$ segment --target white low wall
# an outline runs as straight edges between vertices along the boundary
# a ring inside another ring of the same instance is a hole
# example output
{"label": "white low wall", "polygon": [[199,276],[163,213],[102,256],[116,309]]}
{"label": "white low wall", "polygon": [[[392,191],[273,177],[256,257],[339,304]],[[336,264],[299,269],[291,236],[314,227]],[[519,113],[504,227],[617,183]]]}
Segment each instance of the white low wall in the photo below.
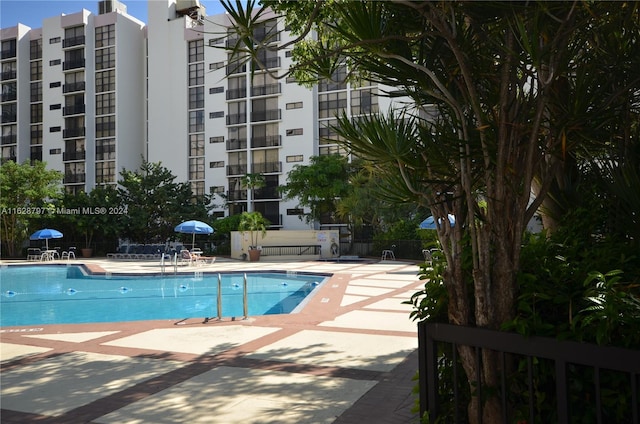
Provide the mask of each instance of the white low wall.
{"label": "white low wall", "polygon": [[[258,246],[297,246],[320,245],[320,255],[284,256],[269,256],[264,258],[264,260],[275,259],[281,260],[282,259],[298,260],[311,259],[326,259],[339,256],[339,232],[336,230],[285,230],[281,231],[267,231],[265,238],[259,237]],[[231,234],[231,258],[241,260],[248,256],[248,249],[250,245],[250,237],[248,232],[243,232],[233,231]]]}

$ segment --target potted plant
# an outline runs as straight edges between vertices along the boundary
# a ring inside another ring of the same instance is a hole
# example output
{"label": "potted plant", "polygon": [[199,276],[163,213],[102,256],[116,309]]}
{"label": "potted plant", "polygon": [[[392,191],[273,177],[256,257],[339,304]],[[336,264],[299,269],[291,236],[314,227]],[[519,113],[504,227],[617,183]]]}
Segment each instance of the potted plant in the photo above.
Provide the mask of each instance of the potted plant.
{"label": "potted plant", "polygon": [[238,230],[242,232],[249,232],[250,239],[249,254],[249,261],[258,261],[260,257],[260,251],[257,246],[260,237],[266,236],[266,231],[270,223],[261,213],[257,211],[251,212],[242,212],[240,220]]}

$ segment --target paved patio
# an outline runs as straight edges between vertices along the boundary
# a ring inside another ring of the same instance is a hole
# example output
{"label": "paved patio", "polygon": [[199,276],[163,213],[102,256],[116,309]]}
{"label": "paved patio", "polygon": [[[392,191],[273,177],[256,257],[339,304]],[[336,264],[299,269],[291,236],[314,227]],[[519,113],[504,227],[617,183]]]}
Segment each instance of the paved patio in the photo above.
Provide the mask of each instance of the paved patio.
{"label": "paved patio", "polygon": [[[411,412],[416,398],[411,392],[418,365],[416,325],[409,318],[410,306],[401,304],[421,287],[416,264],[396,261],[364,262],[268,262],[248,263],[219,258],[215,263],[196,268],[178,267],[179,272],[220,272],[244,270],[300,271],[333,274],[315,292],[301,311],[291,314],[250,317],[246,320],[228,318],[203,323],[203,319],[173,320],[0,328],[1,394],[1,423],[8,423],[255,423],[418,423],[417,415]],[[81,260],[97,272],[161,272],[158,261],[123,261],[100,259]]]}

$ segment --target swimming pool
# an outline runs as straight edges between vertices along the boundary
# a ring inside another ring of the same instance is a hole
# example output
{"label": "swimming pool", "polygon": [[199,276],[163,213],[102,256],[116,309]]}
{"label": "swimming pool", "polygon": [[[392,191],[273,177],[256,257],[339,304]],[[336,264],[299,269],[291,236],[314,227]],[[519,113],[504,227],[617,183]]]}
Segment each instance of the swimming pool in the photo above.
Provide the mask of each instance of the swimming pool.
{"label": "swimming pool", "polygon": [[[81,266],[53,266],[5,266],[0,269],[0,326],[12,326],[149,320],[201,318],[218,316],[218,274],[208,274],[196,271],[181,275],[148,276],[140,275],[88,275]],[[221,317],[244,317],[244,280],[247,279],[247,294],[248,316],[292,313],[327,276],[314,274],[277,272],[264,273],[234,273],[220,274],[221,292]]]}

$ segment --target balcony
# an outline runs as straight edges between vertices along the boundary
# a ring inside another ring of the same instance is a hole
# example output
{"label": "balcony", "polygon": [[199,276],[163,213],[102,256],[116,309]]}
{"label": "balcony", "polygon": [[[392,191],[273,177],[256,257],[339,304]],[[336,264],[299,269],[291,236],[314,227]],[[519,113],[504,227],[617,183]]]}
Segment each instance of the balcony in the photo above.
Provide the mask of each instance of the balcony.
{"label": "balcony", "polygon": [[63,130],[63,138],[69,138],[84,137],[85,135],[85,127],[81,127],[83,128],[75,128],[67,129]]}
{"label": "balcony", "polygon": [[241,98],[245,98],[246,96],[246,87],[242,87],[244,88],[233,89],[227,90],[226,95],[226,99],[229,100]]}
{"label": "balcony", "polygon": [[[42,144],[43,131],[41,130],[33,130],[30,132],[31,144]],[[32,142],[35,141],[40,141],[36,143]]]}
{"label": "balcony", "polygon": [[261,96],[268,95],[277,94],[281,93],[281,83],[276,83],[274,84],[265,85],[259,86],[255,86],[251,88],[251,96]]}
{"label": "balcony", "polygon": [[273,110],[257,111],[253,111],[251,114],[251,122],[258,122],[276,120],[281,120],[281,109],[271,109]]}
{"label": "balcony", "polygon": [[5,80],[16,79],[17,75],[17,71],[13,70],[11,71],[5,71],[0,73],[0,80],[5,81]]}
{"label": "balcony", "polygon": [[15,58],[17,55],[17,49],[15,48],[10,48],[8,49],[3,49],[0,53],[0,58],[3,59]]}
{"label": "balcony", "polygon": [[3,145],[16,144],[17,142],[17,135],[13,134],[9,134],[11,135],[5,135],[1,136],[1,139],[0,144]]}
{"label": "balcony", "polygon": [[245,190],[232,190],[228,191],[227,196],[229,201],[246,201],[247,199],[247,191]]}
{"label": "balcony", "polygon": [[281,172],[281,162],[267,162],[265,163],[256,163],[252,164],[252,173],[277,173]]}
{"label": "balcony", "polygon": [[275,136],[252,137],[251,143],[251,147],[253,148],[272,147],[281,146],[281,135],[273,135]]}
{"label": "balcony", "polygon": [[242,165],[227,165],[227,176],[236,175],[242,175],[247,174],[248,165],[244,164]]}
{"label": "balcony", "polygon": [[63,64],[63,70],[70,70],[74,69],[83,68],[85,67],[85,59],[77,59],[79,60],[75,60],[65,61]]}
{"label": "balcony", "polygon": [[74,174],[68,173],[70,174],[65,174],[64,178],[63,183],[68,184],[80,183],[84,183],[85,181],[85,173],[78,173]]}
{"label": "balcony", "polygon": [[254,200],[267,200],[280,199],[280,194],[278,191],[277,187],[263,187],[265,188],[255,189],[254,192]]}
{"label": "balcony", "polygon": [[247,66],[246,68],[246,64],[243,64],[237,63],[235,64],[231,64],[226,66],[226,75],[229,75],[242,73],[246,72]]}
{"label": "balcony", "polygon": [[80,36],[65,38],[63,41],[63,48],[71,47],[85,44],[85,36],[84,35]]}
{"label": "balcony", "polygon": [[247,140],[248,139],[245,138],[241,139],[233,139],[227,140],[226,145],[226,149],[227,151],[232,150],[237,150],[246,149],[247,145]]}
{"label": "balcony", "polygon": [[86,156],[86,152],[84,151],[71,151],[69,152],[64,152],[63,155],[63,161],[81,161],[85,160]]}
{"label": "balcony", "polygon": [[265,41],[268,43],[280,41],[280,34],[275,27],[273,28],[258,28],[253,31],[253,37],[255,41],[261,43]]}
{"label": "balcony", "polygon": [[17,115],[14,113],[3,113],[2,115],[1,122],[4,123],[12,123],[17,122]]}
{"label": "balcony", "polygon": [[252,62],[252,69],[255,71],[260,71],[258,70],[277,68],[281,67],[281,62],[279,57],[270,57],[268,58],[258,58],[259,64],[256,60]]}
{"label": "balcony", "polygon": [[63,93],[67,93],[80,91],[84,91],[86,83],[83,80],[82,82],[78,82],[65,84],[63,86]]}
{"label": "balcony", "polygon": [[17,98],[17,93],[15,92],[11,92],[13,93],[2,94],[1,96],[1,100],[2,102],[15,101]]}
{"label": "balcony", "polygon": [[244,114],[235,114],[227,115],[226,118],[226,124],[229,125],[233,125],[237,124],[246,123],[247,119],[247,117],[246,113],[242,113]]}
{"label": "balcony", "polygon": [[63,109],[63,116],[71,115],[84,114],[85,112],[85,105],[83,104],[79,104],[81,105],[77,105],[65,106]]}

